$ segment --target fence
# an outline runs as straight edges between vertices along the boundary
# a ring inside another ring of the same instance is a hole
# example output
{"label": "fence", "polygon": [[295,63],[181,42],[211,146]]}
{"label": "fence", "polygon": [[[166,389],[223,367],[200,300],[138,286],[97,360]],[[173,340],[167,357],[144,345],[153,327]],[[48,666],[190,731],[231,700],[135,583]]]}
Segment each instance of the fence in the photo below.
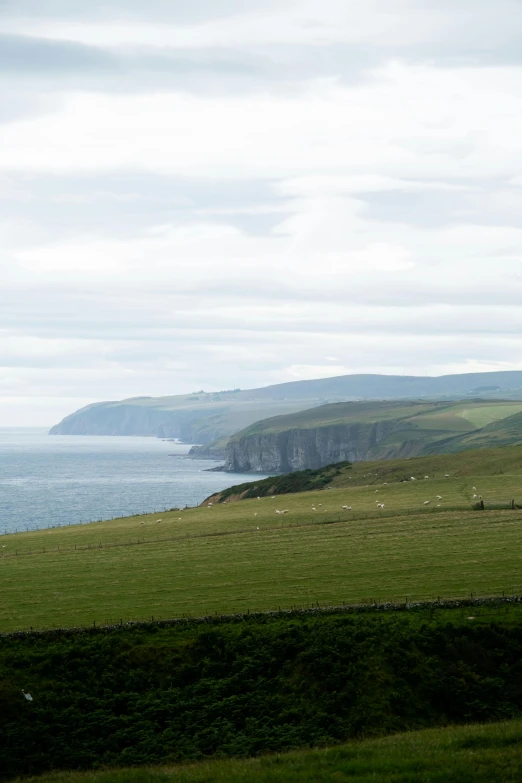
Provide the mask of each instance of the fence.
{"label": "fence", "polygon": [[[122,629],[154,627],[170,627],[179,625],[242,622],[270,617],[283,617],[330,614],[389,613],[407,611],[426,611],[433,612],[438,609],[462,609],[463,614],[471,608],[479,615],[487,618],[487,610],[497,610],[504,605],[506,613],[511,605],[522,604],[522,595],[501,593],[503,594],[478,597],[473,595],[445,597],[437,596],[427,599],[414,600],[407,596],[378,602],[371,598],[361,599],[360,603],[344,603],[333,605],[318,601],[304,605],[293,604],[286,607],[279,607],[263,611],[246,611],[230,613],[209,613],[205,615],[193,616],[184,613],[164,618],[155,615],[145,618],[120,617],[115,620],[106,617],[104,621],[93,620],[91,624],[74,627],[50,627],[40,628],[32,626],[6,632],[0,632],[0,638],[11,637],[23,637],[30,634],[49,635],[71,635],[89,633],[105,633]],[[465,616],[470,622],[481,618],[478,616]]]}

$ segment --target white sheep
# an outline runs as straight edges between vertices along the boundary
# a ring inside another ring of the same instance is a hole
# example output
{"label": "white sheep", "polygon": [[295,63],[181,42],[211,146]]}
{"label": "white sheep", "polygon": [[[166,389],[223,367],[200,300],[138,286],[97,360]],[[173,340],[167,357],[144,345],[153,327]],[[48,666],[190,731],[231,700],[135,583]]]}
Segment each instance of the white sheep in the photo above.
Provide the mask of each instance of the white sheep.
{"label": "white sheep", "polygon": [[438,495],[436,497],[437,500],[441,500],[442,498],[442,496]]}
{"label": "white sheep", "polygon": [[450,474],[444,474],[444,477],[450,477]]}
{"label": "white sheep", "polygon": [[416,478],[412,476],[411,478],[410,476],[410,480],[412,481],[416,481],[417,480]]}
{"label": "white sheep", "polygon": [[431,501],[430,500],[426,500],[425,502],[424,500],[424,505],[426,505],[430,504]]}
{"label": "white sheep", "polygon": [[429,479],[429,476],[425,475],[424,478],[425,479]]}

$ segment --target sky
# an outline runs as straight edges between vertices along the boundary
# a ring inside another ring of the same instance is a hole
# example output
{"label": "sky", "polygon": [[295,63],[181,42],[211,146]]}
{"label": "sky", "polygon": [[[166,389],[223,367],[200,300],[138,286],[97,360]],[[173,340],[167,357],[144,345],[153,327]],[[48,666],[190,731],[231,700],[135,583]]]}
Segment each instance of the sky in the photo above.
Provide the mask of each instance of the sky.
{"label": "sky", "polygon": [[0,0],[0,426],[49,425],[91,401],[262,386],[286,381],[367,372],[427,375],[522,368],[522,4],[516,0],[265,0]]}

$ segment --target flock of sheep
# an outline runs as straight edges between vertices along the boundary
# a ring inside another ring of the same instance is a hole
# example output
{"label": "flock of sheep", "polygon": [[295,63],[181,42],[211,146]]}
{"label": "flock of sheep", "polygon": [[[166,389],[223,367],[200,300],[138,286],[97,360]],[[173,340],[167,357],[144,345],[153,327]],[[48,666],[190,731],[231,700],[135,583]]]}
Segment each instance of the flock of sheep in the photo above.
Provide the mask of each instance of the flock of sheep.
{"label": "flock of sheep", "polygon": [[[312,504],[311,508],[314,513],[319,510],[326,511],[326,509],[321,502],[316,504]],[[289,509],[275,509],[275,515],[283,515],[289,513]],[[352,506],[343,503],[340,507],[342,511],[352,511]],[[472,486],[473,495],[473,499],[482,499],[482,496],[477,494],[477,488]],[[375,502],[378,509],[385,509],[385,504],[377,499]],[[417,481],[416,477],[412,476],[408,479],[403,479],[403,481]],[[423,505],[427,506],[431,504],[431,500],[429,499],[423,501]],[[439,494],[435,496],[437,501],[442,501],[443,496]],[[215,504],[209,501],[206,505],[210,508]],[[451,474],[444,474],[444,478],[449,478]],[[162,523],[162,519],[156,520],[156,524]],[[388,486],[388,482],[383,482],[382,486]],[[429,479],[429,476],[425,475],[424,480]],[[437,502],[437,507],[441,507],[441,503]],[[261,501],[261,495],[256,498]],[[271,499],[275,499],[276,496],[270,496]],[[257,512],[255,512],[253,517],[257,517]],[[376,489],[375,492],[378,493],[380,489]],[[179,517],[177,521],[181,521],[181,517]],[[141,525],[145,524],[142,520]]]}

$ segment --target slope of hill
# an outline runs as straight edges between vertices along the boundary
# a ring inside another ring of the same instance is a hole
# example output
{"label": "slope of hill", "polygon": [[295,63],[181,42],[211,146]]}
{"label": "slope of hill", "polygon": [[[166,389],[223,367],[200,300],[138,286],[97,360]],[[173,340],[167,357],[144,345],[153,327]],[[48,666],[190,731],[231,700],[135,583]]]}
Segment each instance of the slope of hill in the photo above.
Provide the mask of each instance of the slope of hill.
{"label": "slope of hill", "polygon": [[425,453],[454,452],[466,449],[522,442],[522,403],[477,400],[453,402],[355,402],[330,404],[291,414],[275,417],[258,422],[231,437],[228,444],[225,469],[232,472],[286,473],[297,470],[316,469],[334,462],[409,457]]}
{"label": "slope of hill", "polygon": [[353,783],[407,783],[413,781],[437,781],[445,783],[487,783],[522,779],[522,761],[520,750],[522,731],[522,720],[518,718],[507,721],[428,729],[357,741],[325,748],[296,750],[252,758],[223,759],[160,767],[147,767],[138,771],[134,768],[89,772],[50,773],[36,778],[27,778],[25,783],[139,783],[187,783],[208,783],[222,781],[229,783],[295,783],[330,783],[337,780],[349,780]]}
{"label": "slope of hill", "polygon": [[507,446],[522,442],[522,412],[518,412],[505,418],[494,421],[474,431],[432,444],[427,445],[422,453],[442,453],[446,454],[469,450]]}
{"label": "slope of hill", "polygon": [[213,393],[200,392],[192,394],[155,398],[145,397],[93,404],[73,413],[51,429],[51,434],[142,435],[179,438],[186,442],[206,444],[234,433],[254,422],[272,416],[294,412],[330,402],[365,399],[386,400],[426,397],[431,398],[462,398],[475,396],[514,399],[522,399],[522,372],[498,372],[494,373],[475,373],[434,377],[370,375],[350,375],[333,378],[291,382],[244,391],[236,390]]}

